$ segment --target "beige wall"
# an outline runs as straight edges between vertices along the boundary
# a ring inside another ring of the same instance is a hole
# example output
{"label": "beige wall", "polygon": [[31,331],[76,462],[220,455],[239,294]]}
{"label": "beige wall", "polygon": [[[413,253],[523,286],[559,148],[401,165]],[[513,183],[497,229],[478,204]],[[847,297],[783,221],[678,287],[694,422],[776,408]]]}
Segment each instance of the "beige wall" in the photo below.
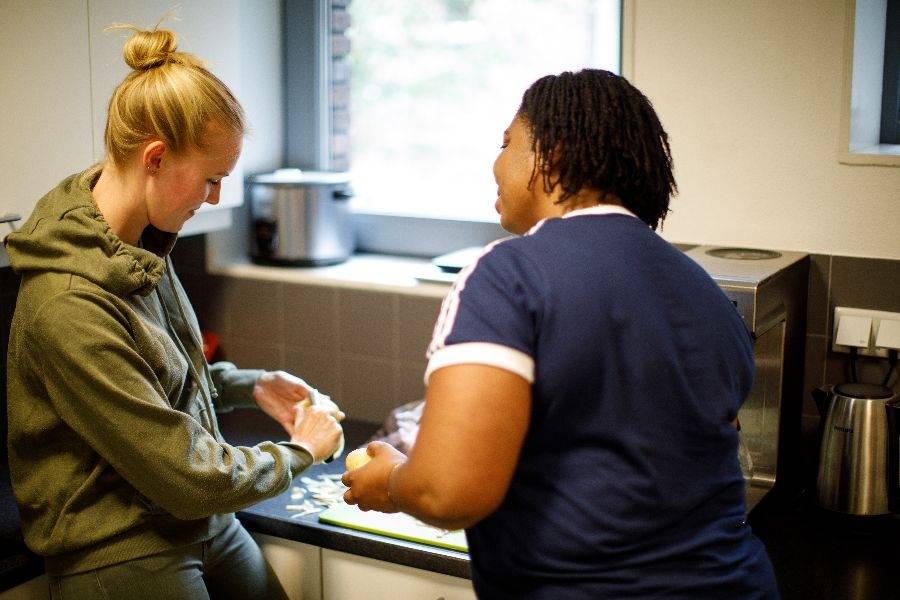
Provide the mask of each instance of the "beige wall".
{"label": "beige wall", "polygon": [[634,13],[633,66],[632,81],[652,100],[670,136],[680,191],[662,235],[673,241],[750,246],[852,256],[900,259],[900,167],[843,165],[838,162],[843,85],[844,39],[848,2],[842,0],[631,0]]}

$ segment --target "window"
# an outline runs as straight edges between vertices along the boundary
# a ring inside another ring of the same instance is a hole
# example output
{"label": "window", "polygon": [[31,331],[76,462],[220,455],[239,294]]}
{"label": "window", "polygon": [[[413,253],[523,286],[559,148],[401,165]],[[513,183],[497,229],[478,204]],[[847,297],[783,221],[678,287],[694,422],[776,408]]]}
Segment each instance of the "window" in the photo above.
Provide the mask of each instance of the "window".
{"label": "window", "polygon": [[881,144],[900,144],[900,0],[888,0],[886,11],[886,26],[884,56],[883,90],[881,119]]}
{"label": "window", "polygon": [[845,53],[845,85],[841,148],[841,162],[852,164],[870,164],[892,166],[900,166],[900,38],[900,0],[847,0],[848,14],[848,32]]}
{"label": "window", "polygon": [[620,71],[620,0],[419,0],[410,3],[391,0],[357,0],[349,4],[350,73],[349,132],[350,161],[356,195],[353,206],[357,212],[497,223],[493,206],[497,191],[491,169],[502,139],[502,132],[518,107],[523,91],[536,79],[546,74],[591,67]]}

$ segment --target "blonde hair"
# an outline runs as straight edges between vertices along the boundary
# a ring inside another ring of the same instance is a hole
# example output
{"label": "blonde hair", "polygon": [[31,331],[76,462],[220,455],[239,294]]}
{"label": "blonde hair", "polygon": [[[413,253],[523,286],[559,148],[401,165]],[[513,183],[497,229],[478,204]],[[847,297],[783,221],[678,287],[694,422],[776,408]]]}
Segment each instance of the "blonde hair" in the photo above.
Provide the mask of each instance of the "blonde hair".
{"label": "blonde hair", "polygon": [[204,148],[204,129],[208,123],[214,122],[237,135],[243,135],[245,130],[245,117],[240,104],[226,85],[205,68],[201,60],[191,54],[178,52],[175,33],[164,29],[142,30],[132,25],[114,24],[109,29],[129,29],[135,33],[124,45],[124,60],[133,70],[115,90],[109,103],[104,140],[108,157],[116,166],[124,166],[139,146],[149,139],[156,138],[163,140],[174,153]]}

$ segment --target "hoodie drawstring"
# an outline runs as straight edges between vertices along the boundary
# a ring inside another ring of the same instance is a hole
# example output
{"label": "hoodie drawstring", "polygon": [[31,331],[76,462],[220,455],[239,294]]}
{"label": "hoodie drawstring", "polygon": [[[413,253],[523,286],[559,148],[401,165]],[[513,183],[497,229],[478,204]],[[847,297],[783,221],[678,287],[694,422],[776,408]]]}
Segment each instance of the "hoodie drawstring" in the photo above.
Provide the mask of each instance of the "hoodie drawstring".
{"label": "hoodie drawstring", "polygon": [[178,291],[171,273],[173,268],[170,258],[166,255],[165,259],[166,263],[165,275],[173,291],[173,295],[182,320],[188,330],[192,341],[197,348],[202,359],[202,367],[209,392],[209,397],[205,394],[200,376],[190,356],[180,337],[175,332],[165,303],[158,286],[154,289],[162,306],[166,324],[170,331],[180,350],[188,360],[190,374],[195,380],[208,405],[212,408],[212,399],[217,398],[218,394],[212,379],[208,365],[203,352],[202,342],[197,339],[192,328],[188,324],[188,320],[183,306],[178,296]]}

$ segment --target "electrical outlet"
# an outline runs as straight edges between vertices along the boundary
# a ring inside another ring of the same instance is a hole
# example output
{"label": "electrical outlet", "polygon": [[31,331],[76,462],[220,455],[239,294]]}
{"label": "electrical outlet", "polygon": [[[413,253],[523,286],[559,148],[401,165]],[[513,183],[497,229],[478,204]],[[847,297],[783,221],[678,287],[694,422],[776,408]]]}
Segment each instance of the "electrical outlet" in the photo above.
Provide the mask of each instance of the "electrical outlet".
{"label": "electrical outlet", "polygon": [[[840,321],[844,317],[851,317],[853,322],[848,322],[847,325],[854,325],[858,326],[863,322],[856,319],[871,319],[867,346],[857,348],[858,354],[867,356],[888,357],[888,349],[876,346],[876,340],[886,344],[891,343],[882,340],[893,340],[893,330],[895,326],[891,321],[900,321],[900,313],[845,307],[835,307],[834,316],[832,352],[847,353],[851,352],[851,345],[837,344]],[[841,332],[841,340],[849,342],[855,339],[853,336],[846,338],[848,330],[846,326]],[[882,320],[885,320],[886,331],[879,337]]]}

